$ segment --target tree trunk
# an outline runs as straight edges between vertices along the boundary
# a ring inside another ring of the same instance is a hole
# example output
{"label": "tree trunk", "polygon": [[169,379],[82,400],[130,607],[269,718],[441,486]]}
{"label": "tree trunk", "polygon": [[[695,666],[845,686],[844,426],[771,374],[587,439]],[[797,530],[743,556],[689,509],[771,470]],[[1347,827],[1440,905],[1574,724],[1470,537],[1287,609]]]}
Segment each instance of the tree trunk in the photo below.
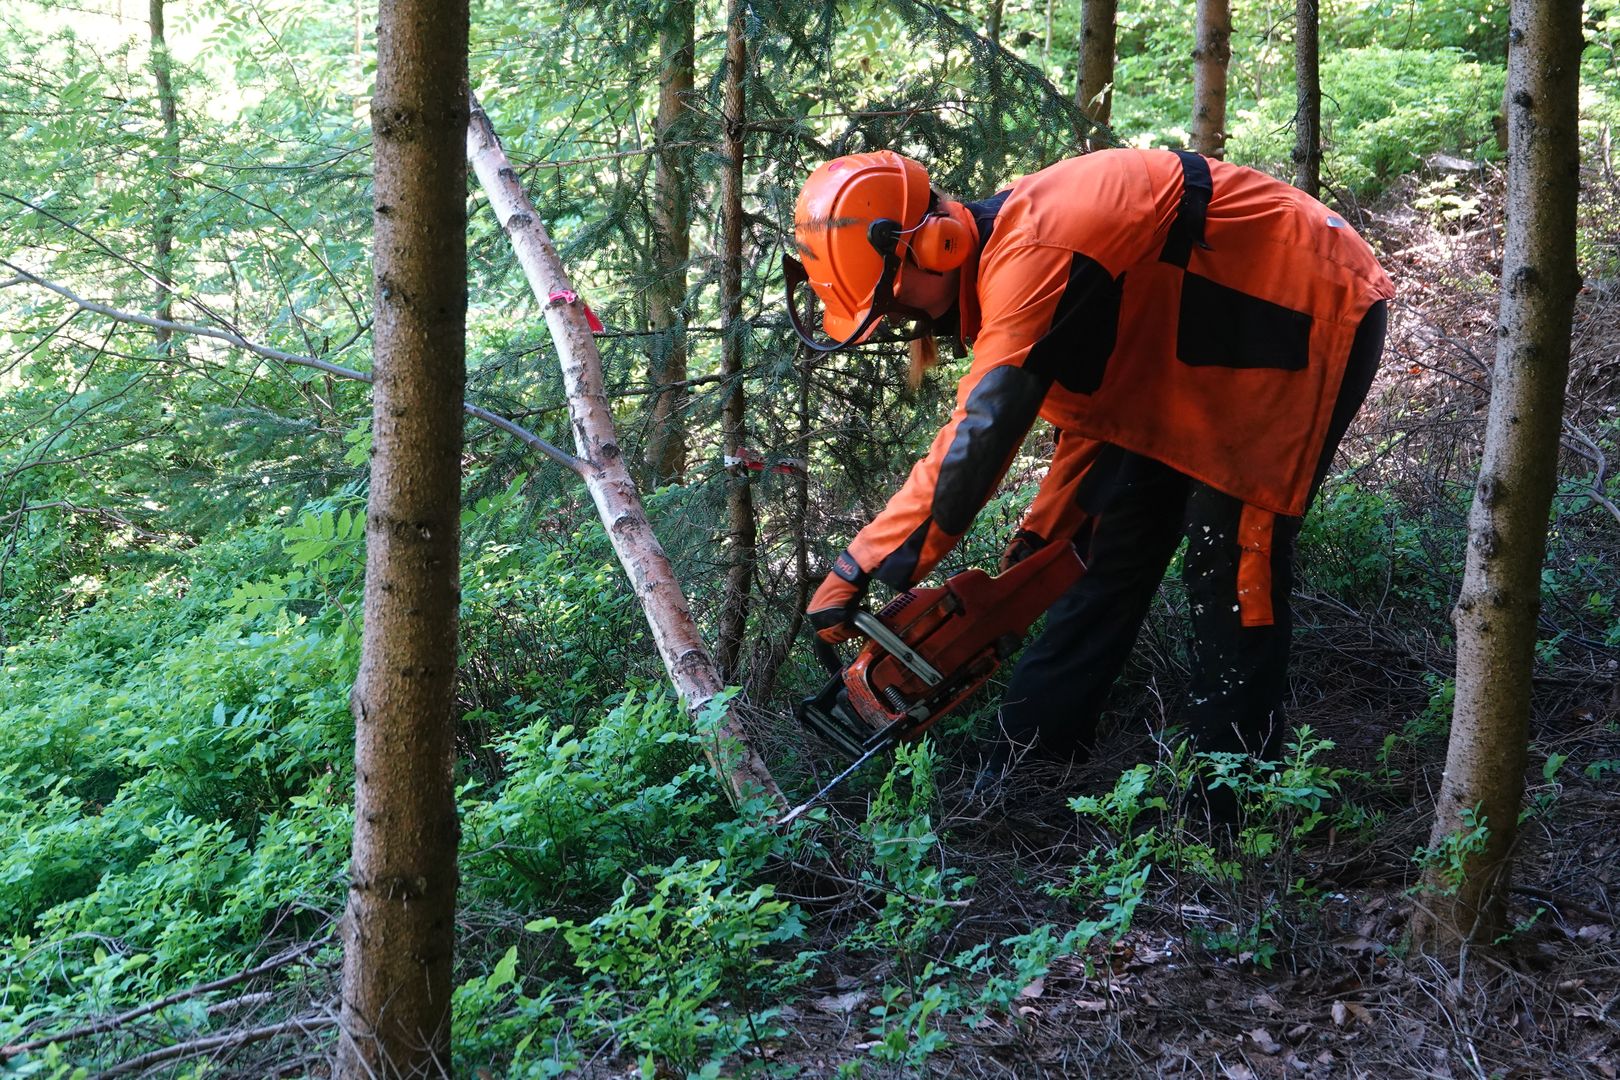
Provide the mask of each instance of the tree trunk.
{"label": "tree trunk", "polygon": [[1319,197],[1321,156],[1320,119],[1319,22],[1318,0],[1296,0],[1295,54],[1297,107],[1295,116],[1296,140],[1293,155],[1295,170],[1294,185],[1314,197]]}
{"label": "tree trunk", "polygon": [[[1569,355],[1572,305],[1579,282],[1575,260],[1575,212],[1578,180],[1577,99],[1582,10],[1578,0],[1513,0],[1510,15],[1510,153],[1498,344],[1480,473],[1470,514],[1465,575],[1454,614],[1458,656],[1452,729],[1424,878],[1426,906],[1414,920],[1413,940],[1437,953],[1450,954],[1469,944],[1490,946],[1505,929],[1511,862],[1526,768],[1532,670],[1548,516],[1554,485]],[[1470,841],[1470,820],[1485,831]]]}
{"label": "tree trunk", "polygon": [[[744,366],[748,329],[742,318],[743,177],[745,152],[745,81],[748,60],[745,27],[747,12],[745,0],[729,0],[723,112],[726,167],[722,175],[721,206],[723,221],[722,302],[725,332],[722,353],[722,374],[728,389],[722,419],[724,452],[740,459],[747,442]],[[752,494],[752,473],[744,463],[727,469],[727,571],[720,614],[716,659],[722,680],[738,683],[741,647],[745,633],[756,553],[757,531]]]}
{"label": "tree trunk", "polygon": [[660,34],[660,96],[654,134],[658,145],[653,214],[654,278],[649,295],[649,319],[652,330],[668,335],[656,338],[650,362],[649,380],[658,390],[652,401],[644,461],[655,485],[683,481],[686,464],[687,346],[686,327],[687,264],[690,256],[689,180],[683,152],[670,144],[679,141],[689,109],[687,98],[693,87],[694,43],[694,8],[692,0],[672,0],[665,27]]}
{"label": "tree trunk", "polygon": [[[793,539],[794,579],[796,584],[793,596],[787,603],[788,624],[750,671],[747,689],[752,700],[767,700],[773,692],[780,669],[795,649],[815,579],[811,577],[807,528],[809,513],[809,479],[806,470],[796,470],[793,474],[790,525]],[[801,353],[794,365],[798,380],[795,409],[796,430],[792,441],[795,456],[807,461],[812,429],[811,378],[815,363]]]}
{"label": "tree trunk", "polygon": [[1231,17],[1229,0],[1196,0],[1196,39],[1194,53],[1194,103],[1191,146],[1197,152],[1213,158],[1224,158],[1226,116],[1227,72],[1230,55]]}
{"label": "tree trunk", "polygon": [[[487,117],[475,101],[466,131],[466,153],[534,291],[545,306],[546,320],[557,346],[581,469],[608,537],[641,604],[674,688],[694,715],[702,715],[724,687],[666,555],[650,527],[619,446],[605,392],[599,354],[564,269]],[[749,749],[737,711],[728,708],[715,726],[716,743],[704,749],[739,801],[762,793],[782,809],[787,802],[761,759]]]}
{"label": "tree trunk", "polygon": [[377,82],[371,108],[374,148],[374,307],[373,450],[366,526],[367,546],[362,655],[350,703],[356,721],[355,819],[348,908],[343,925],[342,1031],[335,1074],[343,1078],[448,1075],[458,828],[453,795],[453,704],[457,662],[460,484],[466,295],[466,163],[468,6],[465,0],[382,0],[379,11]]}
{"label": "tree trunk", "polygon": [[[179,143],[178,107],[172,80],[172,62],[165,36],[165,0],[150,0],[149,21],[151,61],[162,128],[162,151],[158,160],[158,213],[154,230],[154,275],[157,280],[156,299],[156,317],[166,321],[172,320],[173,245],[178,203]],[[167,347],[171,339],[171,332],[163,327],[155,331],[159,343]]]}
{"label": "tree trunk", "polygon": [[1075,103],[1082,114],[1097,124],[1106,126],[1110,120],[1116,39],[1116,0],[1081,0],[1081,36],[1079,60],[1080,71]]}
{"label": "tree trunk", "polygon": [[999,46],[1000,44],[1003,16],[1004,0],[990,0],[990,8],[987,22],[986,37],[993,44]]}

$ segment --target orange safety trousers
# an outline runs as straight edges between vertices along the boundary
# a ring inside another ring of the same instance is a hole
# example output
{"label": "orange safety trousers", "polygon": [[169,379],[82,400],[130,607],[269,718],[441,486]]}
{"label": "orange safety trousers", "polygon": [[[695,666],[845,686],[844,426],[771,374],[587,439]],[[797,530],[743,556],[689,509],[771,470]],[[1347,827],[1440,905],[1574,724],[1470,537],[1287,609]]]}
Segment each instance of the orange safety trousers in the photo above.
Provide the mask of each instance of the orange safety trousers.
{"label": "orange safety trousers", "polygon": [[[1059,759],[1077,759],[1088,753],[1110,688],[1125,665],[1166,566],[1184,537],[1187,543],[1182,566],[1191,629],[1189,686],[1179,719],[1199,750],[1252,753],[1274,761],[1287,725],[1283,707],[1292,626],[1290,608],[1294,544],[1302,519],[1279,515],[1268,532],[1261,587],[1268,618],[1263,624],[1244,617],[1245,567],[1250,564],[1252,507],[1167,465],[1112,445],[1101,452],[1080,496],[1089,515],[1086,535],[1080,538],[1090,571],[1048,611],[1044,632],[1022,654],[1001,702],[1000,723],[1003,738],[993,750],[992,771],[1026,748]],[[1325,476],[1334,451],[1375,374],[1384,336],[1385,306],[1380,302],[1368,313],[1355,340],[1312,487]]]}

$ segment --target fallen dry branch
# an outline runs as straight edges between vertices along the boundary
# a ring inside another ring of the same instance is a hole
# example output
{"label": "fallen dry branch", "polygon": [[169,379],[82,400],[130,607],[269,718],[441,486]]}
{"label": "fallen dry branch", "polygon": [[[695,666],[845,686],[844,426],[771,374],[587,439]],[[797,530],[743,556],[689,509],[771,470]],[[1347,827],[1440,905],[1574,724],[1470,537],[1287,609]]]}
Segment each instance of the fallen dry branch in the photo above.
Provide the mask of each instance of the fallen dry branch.
{"label": "fallen dry branch", "polygon": [[127,1060],[109,1069],[94,1074],[89,1080],[101,1080],[140,1072],[157,1065],[237,1048],[285,1034],[307,1035],[337,1025],[338,1017],[329,1010],[321,1013],[310,1014],[290,1020],[249,1029],[224,1032],[160,1048]]}
{"label": "fallen dry branch", "polygon": [[141,1018],[190,999],[236,985],[273,972],[296,962],[330,941],[329,937],[305,943],[283,951],[252,968],[209,982],[178,991],[160,1000],[63,1032],[41,1037],[28,1042],[0,1047],[0,1063],[19,1054],[31,1052],[59,1043],[115,1030]]}
{"label": "fallen dry branch", "polygon": [[[570,410],[580,468],[612,546],[643,609],[672,683],[692,714],[701,716],[724,689],[716,664],[703,641],[673,567],[650,526],[618,441],[604,388],[600,357],[576,293],[538,216],[483,109],[473,97],[467,139],[467,156],[539,302],[556,345]],[[704,751],[739,800],[761,791],[784,810],[787,802],[762,759],[750,748],[737,710],[727,706],[715,727],[716,742]]]}

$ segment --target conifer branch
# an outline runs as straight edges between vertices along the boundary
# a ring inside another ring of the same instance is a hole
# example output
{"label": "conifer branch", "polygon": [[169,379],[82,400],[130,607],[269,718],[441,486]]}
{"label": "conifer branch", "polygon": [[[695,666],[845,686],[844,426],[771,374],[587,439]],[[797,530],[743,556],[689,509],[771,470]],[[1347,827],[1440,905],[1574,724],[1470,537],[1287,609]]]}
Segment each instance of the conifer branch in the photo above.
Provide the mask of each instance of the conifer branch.
{"label": "conifer branch", "polygon": [[[252,342],[235,332],[212,327],[177,322],[115,308],[80,296],[64,286],[31,273],[6,260],[0,260],[0,264],[16,274],[16,282],[34,285],[59,295],[82,309],[120,322],[220,341],[258,356],[290,365],[311,368],[336,377],[369,384],[373,381],[370,374],[312,357],[288,352]],[[579,474],[583,467],[579,459],[515,423],[479,406],[463,402],[464,412],[512,435],[557,463]]]}

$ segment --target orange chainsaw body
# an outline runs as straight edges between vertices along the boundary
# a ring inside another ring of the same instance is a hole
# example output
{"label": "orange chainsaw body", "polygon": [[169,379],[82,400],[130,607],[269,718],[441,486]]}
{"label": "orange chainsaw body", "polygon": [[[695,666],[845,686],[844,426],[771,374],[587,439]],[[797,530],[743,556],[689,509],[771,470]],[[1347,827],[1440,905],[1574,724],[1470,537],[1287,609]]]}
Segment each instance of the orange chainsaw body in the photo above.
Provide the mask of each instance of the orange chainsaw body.
{"label": "orange chainsaw body", "polygon": [[934,684],[882,643],[869,637],[856,656],[816,697],[805,700],[799,708],[800,720],[851,756],[869,749],[875,742],[914,738],[966,700],[1017,649],[1029,627],[1082,576],[1085,567],[1070,543],[1062,542],[1045,546],[998,576],[973,568],[952,576],[942,586],[913,589],[896,597],[875,615],[879,622],[940,676]]}

